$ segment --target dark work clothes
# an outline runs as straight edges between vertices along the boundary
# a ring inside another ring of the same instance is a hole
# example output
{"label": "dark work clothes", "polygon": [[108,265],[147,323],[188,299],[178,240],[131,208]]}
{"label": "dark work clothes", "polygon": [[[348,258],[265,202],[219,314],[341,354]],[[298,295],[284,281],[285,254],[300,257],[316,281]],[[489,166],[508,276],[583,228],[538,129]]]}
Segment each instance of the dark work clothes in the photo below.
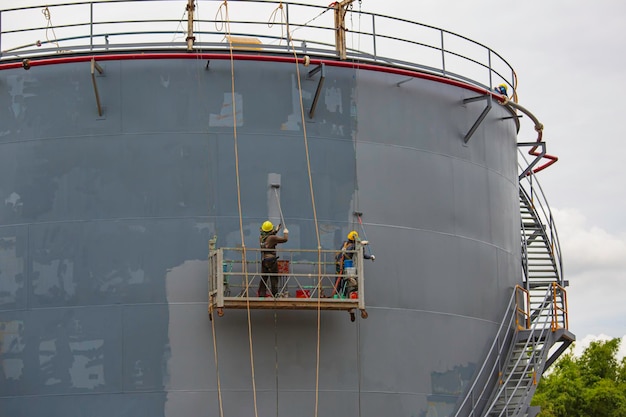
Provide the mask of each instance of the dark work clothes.
{"label": "dark work clothes", "polygon": [[275,234],[267,233],[268,236],[265,236],[263,231],[260,238],[262,249],[274,249],[272,250],[267,250],[262,252],[262,276],[259,284],[258,297],[264,297],[267,295],[268,283],[271,288],[271,292],[274,297],[278,294],[278,259],[275,248],[276,248],[277,244],[288,242],[288,233],[284,233],[283,237],[280,237]]}

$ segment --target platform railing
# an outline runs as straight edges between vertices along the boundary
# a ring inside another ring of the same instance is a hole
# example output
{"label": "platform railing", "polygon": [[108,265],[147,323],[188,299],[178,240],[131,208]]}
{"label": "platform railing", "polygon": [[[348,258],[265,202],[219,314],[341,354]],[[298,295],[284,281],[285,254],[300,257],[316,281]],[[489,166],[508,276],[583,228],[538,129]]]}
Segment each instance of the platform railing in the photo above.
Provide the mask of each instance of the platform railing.
{"label": "platform railing", "polygon": [[[145,50],[187,50],[187,0],[121,0],[75,1],[69,0],[40,6],[20,7],[0,10],[0,62],[60,54],[103,53],[110,51]],[[346,15],[347,60],[375,63],[425,72],[465,82],[483,88],[488,88],[504,82],[514,89],[515,75],[511,66],[498,54],[486,46],[456,33],[404,19],[362,11],[355,6]],[[226,33],[234,38],[232,47],[240,52],[289,53],[308,54],[336,59],[335,32],[332,7],[263,0],[229,1],[227,14],[223,0],[196,0],[193,23],[195,40],[193,51],[229,51],[231,46],[226,40]],[[287,43],[288,32],[292,41]]]}
{"label": "platform railing", "polygon": [[[262,272],[262,256],[265,249],[216,248],[209,250],[209,301],[210,309],[217,309],[220,314],[224,308],[241,308],[264,309],[274,308],[310,310],[318,308],[326,310],[365,310],[365,274],[363,260],[363,246],[357,245],[355,250],[344,251],[352,264],[337,269],[336,250],[277,249],[278,261],[278,273]],[[278,280],[277,292],[272,295],[270,277],[274,277]],[[259,293],[260,288],[265,288],[265,296]],[[267,277],[267,282],[263,284],[262,277]]]}

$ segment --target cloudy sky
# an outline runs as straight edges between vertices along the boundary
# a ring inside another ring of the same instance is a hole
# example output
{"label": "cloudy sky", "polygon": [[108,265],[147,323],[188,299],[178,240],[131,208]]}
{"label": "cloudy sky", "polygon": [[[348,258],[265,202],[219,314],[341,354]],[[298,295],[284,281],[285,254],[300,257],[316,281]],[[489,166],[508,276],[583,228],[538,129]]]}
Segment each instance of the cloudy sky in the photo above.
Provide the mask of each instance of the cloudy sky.
{"label": "cloudy sky", "polygon": [[[626,220],[626,192],[624,162],[626,151],[621,100],[626,90],[626,81],[623,74],[626,61],[626,2],[611,0],[531,0],[519,1],[487,0],[371,1],[363,0],[362,5],[385,14],[390,14],[433,25],[461,34],[490,47],[501,55],[515,68],[519,81],[519,103],[531,111],[544,125],[544,135],[548,152],[560,158],[556,164],[537,175],[553,209],[563,251],[565,279],[569,280],[568,296],[570,315],[570,329],[577,335],[579,348],[592,337],[624,337],[626,333]],[[520,141],[529,141],[536,136],[527,128]],[[621,352],[626,353],[625,340]]]}
{"label": "cloudy sky", "polygon": [[[407,19],[439,27],[466,36],[495,50],[513,66],[518,76],[519,103],[531,111],[545,125],[544,134],[548,153],[559,156],[559,162],[539,174],[539,179],[553,209],[563,249],[565,278],[571,283],[568,292],[570,316],[570,329],[578,336],[578,351],[591,339],[621,337],[626,335],[626,201],[625,170],[626,139],[623,133],[623,98],[626,91],[626,81],[623,73],[626,66],[626,2],[615,0],[530,0],[518,1],[496,0],[366,0],[357,1],[353,8]],[[45,3],[37,0],[0,0],[0,9]],[[536,137],[531,125],[526,125],[519,141],[533,141]],[[300,0],[304,3],[326,6],[331,0]],[[203,9],[216,8],[216,3],[205,5]],[[622,354],[626,353],[626,346],[622,346]]]}

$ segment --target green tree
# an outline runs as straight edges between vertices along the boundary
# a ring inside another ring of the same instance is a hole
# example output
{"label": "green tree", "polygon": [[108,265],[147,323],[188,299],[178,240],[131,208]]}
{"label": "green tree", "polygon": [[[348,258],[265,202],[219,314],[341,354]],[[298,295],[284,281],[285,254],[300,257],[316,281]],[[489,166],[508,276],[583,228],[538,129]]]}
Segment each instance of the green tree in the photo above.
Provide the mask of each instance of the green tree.
{"label": "green tree", "polygon": [[542,377],[532,401],[532,405],[541,407],[540,417],[626,417],[626,357],[618,362],[617,355],[620,344],[620,339],[616,338],[608,341],[593,341],[578,359],[571,352],[564,355],[554,364],[554,368]]}

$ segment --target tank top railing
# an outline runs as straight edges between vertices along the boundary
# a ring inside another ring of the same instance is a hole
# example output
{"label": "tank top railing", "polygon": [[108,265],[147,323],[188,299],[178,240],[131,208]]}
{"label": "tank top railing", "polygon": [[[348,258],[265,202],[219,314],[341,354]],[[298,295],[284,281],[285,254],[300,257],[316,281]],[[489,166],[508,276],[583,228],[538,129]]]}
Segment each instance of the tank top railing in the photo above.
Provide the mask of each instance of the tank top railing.
{"label": "tank top railing", "polygon": [[[363,318],[367,317],[364,298],[365,286],[363,263],[363,246],[358,246],[356,250],[346,251],[344,258],[351,258],[337,269],[336,250],[276,249],[277,257],[277,272],[262,272],[262,255],[266,250],[258,248],[246,249],[244,258],[242,248],[214,248],[209,251],[209,312],[216,310],[221,317],[225,309],[282,309],[313,310],[319,308],[323,310],[340,310],[349,311],[354,320],[353,310],[359,309]],[[277,281],[276,294],[272,294],[270,281],[273,277]],[[260,297],[259,289],[264,287],[266,295]],[[267,282],[263,282],[265,276]]]}
{"label": "tank top railing", "polygon": [[[187,17],[185,0],[113,0],[83,1],[75,0],[70,2],[51,1],[45,6],[30,6],[0,9],[0,61],[55,56],[59,54],[100,54],[137,50],[187,50]],[[486,46],[456,33],[404,19],[362,11],[354,7],[348,13],[347,59],[393,66],[447,77],[487,89],[504,82],[513,90],[516,86],[513,68],[498,54]],[[203,0],[198,2],[193,19],[193,52],[228,51],[230,46],[225,39],[225,28],[227,23],[236,53],[244,52],[292,55],[295,47],[297,54],[336,58],[333,7],[267,0],[254,0],[229,2],[228,23],[224,13],[216,13],[224,2],[220,0]],[[280,5],[286,14],[276,16],[275,22],[270,22],[270,17]],[[287,45],[287,23],[293,43]]]}

